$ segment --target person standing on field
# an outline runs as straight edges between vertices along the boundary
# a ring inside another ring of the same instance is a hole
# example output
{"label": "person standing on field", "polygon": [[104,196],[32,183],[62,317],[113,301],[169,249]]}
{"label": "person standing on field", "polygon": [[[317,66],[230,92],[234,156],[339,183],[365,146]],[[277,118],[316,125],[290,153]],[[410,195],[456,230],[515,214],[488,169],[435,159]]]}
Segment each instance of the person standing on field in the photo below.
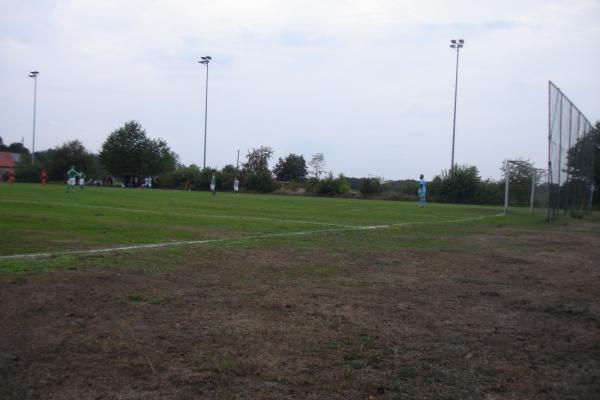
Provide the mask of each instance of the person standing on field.
{"label": "person standing on field", "polygon": [[424,208],[426,203],[426,183],[427,183],[424,179],[424,175],[422,174],[421,173],[420,177],[418,189],[419,203],[419,208]]}
{"label": "person standing on field", "polygon": [[67,182],[66,193],[70,192],[74,192],[74,188],[76,184],[76,179],[79,174],[78,173],[75,169],[75,165],[72,165],[70,169],[67,172]]}
{"label": "person standing on field", "polygon": [[214,196],[216,193],[216,177],[214,173],[212,176],[210,187],[210,190]]}
{"label": "person standing on field", "polygon": [[15,181],[16,177],[14,171],[10,170],[8,173],[8,181],[11,186]]}
{"label": "person standing on field", "polygon": [[239,181],[237,177],[235,177],[233,183],[233,189],[235,193],[238,193],[239,189]]}
{"label": "person standing on field", "polygon": [[45,186],[47,184],[48,180],[48,176],[44,169],[43,171],[42,169],[40,176],[40,181],[42,186]]}
{"label": "person standing on field", "polygon": [[84,190],[85,180],[86,176],[82,170],[80,173],[79,171],[79,180],[80,190],[82,191]]}

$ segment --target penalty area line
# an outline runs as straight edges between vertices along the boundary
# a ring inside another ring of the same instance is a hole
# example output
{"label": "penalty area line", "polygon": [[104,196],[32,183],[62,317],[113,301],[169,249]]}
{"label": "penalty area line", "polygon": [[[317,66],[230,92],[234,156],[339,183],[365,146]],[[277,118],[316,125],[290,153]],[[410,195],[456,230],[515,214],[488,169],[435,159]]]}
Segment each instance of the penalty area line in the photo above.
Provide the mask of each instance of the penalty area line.
{"label": "penalty area line", "polygon": [[500,214],[486,215],[482,216],[435,222],[431,221],[413,222],[407,222],[383,225],[357,226],[349,226],[334,228],[316,230],[276,233],[228,238],[199,240],[177,241],[132,245],[127,245],[96,249],[64,251],[58,252],[35,253],[0,256],[0,261],[14,259],[37,258],[44,258],[56,256],[71,255],[81,255],[98,254],[122,251],[159,248],[226,242],[240,242],[252,240],[257,240],[281,237],[303,236],[321,233],[329,233],[345,231],[359,231],[374,230],[413,225],[425,225],[455,223],[474,221],[494,217],[505,216],[501,212]]}

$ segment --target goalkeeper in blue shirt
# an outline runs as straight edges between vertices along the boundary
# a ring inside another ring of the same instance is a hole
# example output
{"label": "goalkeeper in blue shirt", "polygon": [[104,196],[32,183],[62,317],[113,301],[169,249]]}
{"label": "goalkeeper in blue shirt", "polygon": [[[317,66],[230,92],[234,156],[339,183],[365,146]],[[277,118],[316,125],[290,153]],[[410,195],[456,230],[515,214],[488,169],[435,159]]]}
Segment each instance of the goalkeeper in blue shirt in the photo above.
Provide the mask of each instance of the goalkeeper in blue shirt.
{"label": "goalkeeper in blue shirt", "polygon": [[421,174],[420,177],[418,189],[419,203],[419,208],[424,208],[426,203],[426,186],[427,182],[424,179],[424,175]]}

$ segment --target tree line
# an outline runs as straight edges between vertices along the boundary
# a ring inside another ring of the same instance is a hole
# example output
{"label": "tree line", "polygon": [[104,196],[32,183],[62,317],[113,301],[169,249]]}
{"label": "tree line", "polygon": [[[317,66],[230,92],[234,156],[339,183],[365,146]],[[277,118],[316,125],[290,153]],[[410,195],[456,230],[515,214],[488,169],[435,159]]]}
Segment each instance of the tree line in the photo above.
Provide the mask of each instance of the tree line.
{"label": "tree line", "polygon": [[[151,176],[159,179],[160,187],[185,190],[208,190],[212,175],[217,176],[217,190],[230,190],[236,177],[245,191],[270,192],[275,191],[321,195],[358,195],[369,197],[402,200],[416,200],[417,180],[386,181],[379,177],[352,178],[327,172],[325,156],[321,153],[314,154],[308,161],[301,155],[292,153],[284,157],[280,157],[273,168],[268,168],[275,151],[270,147],[264,146],[249,149],[240,168],[230,164],[220,169],[209,167],[203,169],[194,164],[187,166],[179,162],[178,156],[163,139],[151,139],[138,121],[129,121],[111,133],[103,143],[97,155],[88,151],[79,140],[70,141],[52,149],[36,152],[35,165],[31,165],[31,154],[21,143],[5,145],[0,141],[0,151],[21,152],[21,162],[17,165],[16,172],[19,181],[37,182],[41,171],[45,170],[51,180],[62,181],[69,167],[74,164],[89,177],[113,176],[126,185],[140,177]],[[443,171],[428,183],[428,198],[433,201],[452,203],[479,204],[502,204],[504,198],[504,165],[501,166],[503,179],[496,181],[482,178],[476,166],[460,165],[449,171]],[[569,150],[566,169],[574,180],[593,179],[597,188],[600,188],[600,122],[597,122],[591,135],[585,136]],[[510,166],[511,201],[520,205],[528,205],[531,183],[531,169],[526,161]],[[536,182],[536,190],[545,191],[540,182]],[[596,205],[600,200],[596,190]]]}

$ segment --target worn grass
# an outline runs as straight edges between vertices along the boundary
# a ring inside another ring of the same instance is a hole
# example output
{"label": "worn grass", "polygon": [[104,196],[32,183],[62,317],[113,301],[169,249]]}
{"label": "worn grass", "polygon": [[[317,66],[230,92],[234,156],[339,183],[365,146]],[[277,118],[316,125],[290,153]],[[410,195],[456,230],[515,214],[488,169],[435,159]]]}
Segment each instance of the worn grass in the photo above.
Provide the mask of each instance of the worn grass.
{"label": "worn grass", "polygon": [[[0,255],[65,251],[184,240],[228,239],[210,243],[97,254],[58,254],[48,257],[0,260],[0,315],[7,323],[0,342],[0,398],[145,398],[149,399],[222,398],[390,399],[459,398],[469,399],[524,398],[538,399],[599,398],[598,320],[600,220],[596,217],[545,224],[541,215],[531,216],[524,210],[496,218],[500,208],[430,204],[425,210],[404,202],[240,194],[96,188],[66,195],[61,186],[0,185]],[[310,230],[308,235],[257,237],[266,234],[285,234]],[[351,227],[400,224],[380,229],[355,230]]]}

